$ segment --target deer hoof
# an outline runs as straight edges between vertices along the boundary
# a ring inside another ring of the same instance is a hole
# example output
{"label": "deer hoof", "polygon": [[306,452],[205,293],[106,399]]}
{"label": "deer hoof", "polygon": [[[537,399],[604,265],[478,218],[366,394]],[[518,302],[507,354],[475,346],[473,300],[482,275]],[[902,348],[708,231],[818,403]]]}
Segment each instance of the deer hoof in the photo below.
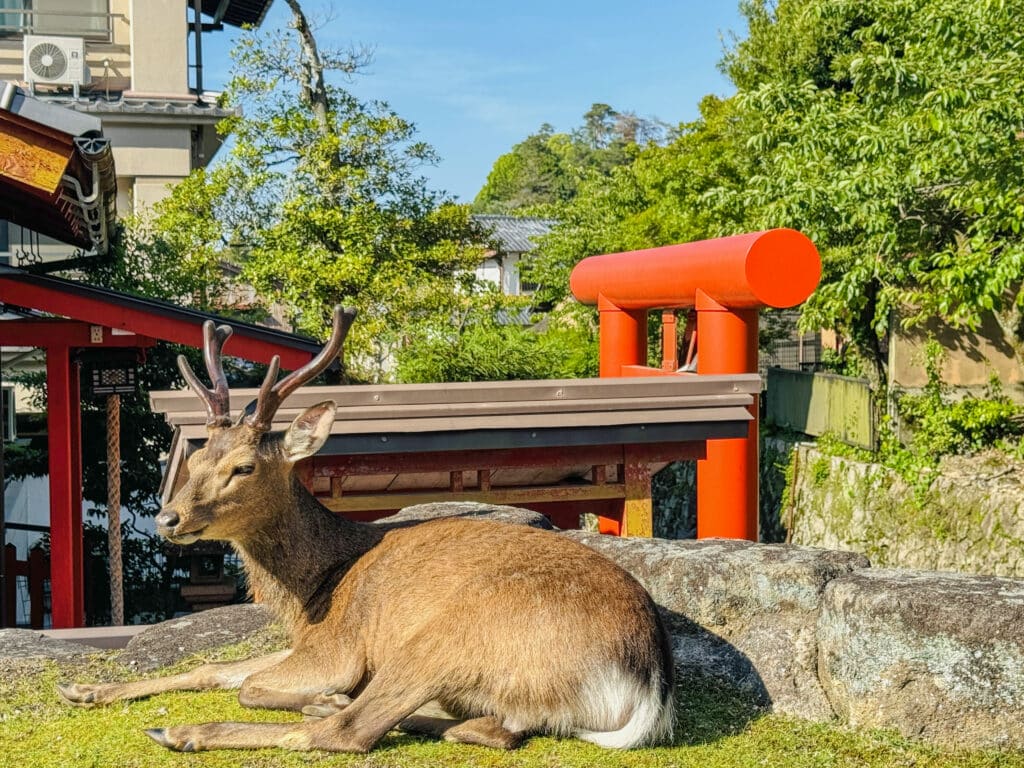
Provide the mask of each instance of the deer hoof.
{"label": "deer hoof", "polygon": [[193,741],[189,740],[182,743],[173,739],[168,732],[168,730],[163,728],[155,728],[151,729],[145,729],[145,733],[157,743],[166,748],[180,752],[193,752],[197,751],[197,747]]}
{"label": "deer hoof", "polygon": [[76,684],[57,684],[57,689],[58,693],[66,702],[76,706],[87,707],[93,706],[97,703],[96,698],[96,690],[91,686]]}
{"label": "deer hoof", "polygon": [[166,735],[166,730],[161,728],[153,728],[151,729],[145,729],[145,733],[152,739],[159,744],[164,747],[173,749],[175,747]]}

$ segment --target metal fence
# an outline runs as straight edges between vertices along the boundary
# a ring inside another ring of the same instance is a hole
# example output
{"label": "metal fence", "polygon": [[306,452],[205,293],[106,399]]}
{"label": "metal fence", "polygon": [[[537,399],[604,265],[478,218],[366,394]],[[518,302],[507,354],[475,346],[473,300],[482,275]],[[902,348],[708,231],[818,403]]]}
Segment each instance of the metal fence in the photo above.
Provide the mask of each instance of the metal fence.
{"label": "metal fence", "polygon": [[764,376],[768,368],[775,367],[793,370],[812,371],[819,368],[822,358],[821,332],[800,332],[798,328],[799,312],[795,310],[782,310],[762,314],[762,329],[769,340],[766,346],[762,346],[759,358],[759,370]]}

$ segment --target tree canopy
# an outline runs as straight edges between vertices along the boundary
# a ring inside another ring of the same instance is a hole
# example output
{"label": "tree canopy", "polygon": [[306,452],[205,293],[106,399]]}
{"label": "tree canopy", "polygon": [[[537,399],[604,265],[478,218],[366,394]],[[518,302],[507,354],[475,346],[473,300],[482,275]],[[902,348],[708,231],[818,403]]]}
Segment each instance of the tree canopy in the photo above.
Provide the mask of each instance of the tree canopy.
{"label": "tree canopy", "polygon": [[640,147],[662,141],[666,133],[665,126],[657,120],[640,117],[631,112],[620,112],[603,103],[594,103],[583,117],[583,124],[568,133],[556,133],[552,125],[546,124],[497,159],[473,204],[475,211],[486,213],[506,213],[569,203],[579,192],[580,186],[589,174],[609,175],[614,169],[631,163]]}
{"label": "tree canopy", "polygon": [[586,255],[777,227],[792,227],[807,233],[820,248],[825,266],[821,285],[803,309],[806,326],[837,329],[880,382],[886,377],[881,341],[893,321],[915,323],[932,316],[974,329],[986,312],[993,312],[1024,357],[1022,228],[1024,221],[1024,5],[996,0],[744,0],[740,7],[750,29],[727,50],[721,65],[737,88],[729,99],[706,98],[697,121],[681,126],[668,146],[649,145],[604,176],[584,171],[572,197],[547,213],[563,222],[543,244],[531,268],[551,300],[564,296],[570,267]]}
{"label": "tree canopy", "polygon": [[[323,337],[335,303],[356,307],[360,317],[346,340],[346,373],[361,380],[381,380],[392,370],[395,357],[414,335],[440,317],[450,317],[475,293],[474,268],[482,256],[485,237],[473,226],[468,209],[430,189],[422,175],[423,166],[437,160],[432,149],[416,137],[415,127],[381,102],[360,100],[339,84],[339,76],[353,76],[367,60],[361,51],[321,51],[299,3],[289,0],[293,18],[288,29],[245,33],[233,53],[233,76],[225,91],[224,103],[241,109],[218,128],[232,139],[227,151],[209,170],[199,171],[175,189],[162,208],[165,222],[171,210],[189,241],[184,250],[237,264],[240,280],[252,284],[264,306],[277,305],[298,330]],[[174,236],[161,225],[157,241]]]}
{"label": "tree canopy", "polygon": [[747,5],[752,34],[725,61],[740,90],[737,97],[752,169],[744,189],[730,192],[745,197],[752,226],[792,226],[804,230],[822,249],[827,270],[821,287],[807,305],[807,322],[844,331],[871,358],[878,359],[877,338],[887,330],[893,313],[911,323],[933,315],[958,325],[976,328],[984,312],[993,311],[1020,349],[1023,263],[1020,234],[1024,218],[1024,70],[1021,66],[1024,40],[1024,5],[986,0],[826,2]]}

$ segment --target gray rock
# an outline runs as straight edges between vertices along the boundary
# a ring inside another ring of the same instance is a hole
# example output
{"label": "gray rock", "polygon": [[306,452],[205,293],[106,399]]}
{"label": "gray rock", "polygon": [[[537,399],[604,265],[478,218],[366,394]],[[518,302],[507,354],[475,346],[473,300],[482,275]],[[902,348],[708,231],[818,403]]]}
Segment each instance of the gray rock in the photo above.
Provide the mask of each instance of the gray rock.
{"label": "gray rock", "polygon": [[0,629],[0,657],[10,659],[28,659],[35,658],[58,659],[71,659],[99,653],[99,649],[83,644],[46,637],[37,630],[17,629]]}
{"label": "gray rock", "polygon": [[817,643],[815,632],[823,588],[833,579],[869,565],[865,558],[856,554],[782,545],[766,545],[727,540],[673,541],[654,539],[625,539],[573,531],[565,533],[611,558],[636,577],[667,614],[681,681],[708,674],[746,693],[752,701],[776,712],[818,720],[834,718],[834,713],[817,677]]}
{"label": "gray rock", "polygon": [[854,727],[892,727],[907,736],[963,746],[1024,746],[1024,581],[999,578],[921,571],[868,570],[837,579],[827,586],[819,622],[821,680],[836,711]]}
{"label": "gray rock", "polygon": [[262,605],[240,604],[211,609],[156,624],[135,636],[117,656],[118,661],[141,671],[149,671],[173,664],[191,655],[207,650],[248,640],[255,640],[268,646],[268,651],[284,636],[272,626],[273,616]]}
{"label": "gray rock", "polygon": [[486,519],[502,522],[526,525],[537,528],[552,529],[550,521],[542,514],[531,510],[510,506],[489,504],[480,502],[433,502],[406,507],[395,514],[382,519],[376,522],[383,525],[408,524],[449,517],[468,517]]}

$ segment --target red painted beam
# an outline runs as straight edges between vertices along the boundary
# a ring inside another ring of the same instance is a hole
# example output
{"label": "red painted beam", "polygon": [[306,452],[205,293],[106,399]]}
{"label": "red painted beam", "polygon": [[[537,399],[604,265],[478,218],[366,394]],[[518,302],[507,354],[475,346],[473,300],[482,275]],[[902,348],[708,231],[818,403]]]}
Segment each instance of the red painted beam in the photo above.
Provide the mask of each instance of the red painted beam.
{"label": "red painted beam", "polygon": [[[4,344],[42,348],[57,347],[87,348],[96,347],[113,347],[146,348],[153,346],[157,341],[153,338],[132,333],[123,333],[115,334],[109,328],[71,320],[49,319],[6,320],[2,328]],[[100,327],[102,331],[102,342],[93,342],[91,332],[92,327]]]}
{"label": "red painted beam", "polygon": [[[420,473],[444,471],[470,471],[486,468],[554,467],[580,465],[611,465],[624,463],[624,445],[617,444],[594,446],[570,446],[555,448],[513,449],[466,451],[446,451],[392,454],[356,454],[333,456],[319,454],[306,461],[312,463],[311,475],[328,477],[399,473]],[[681,441],[649,444],[629,444],[629,451],[639,459],[651,463],[680,460],[695,460],[705,457],[704,443],[700,441],[685,442]]]}
{"label": "red painted beam", "polygon": [[[158,314],[135,308],[115,305],[95,297],[70,294],[50,287],[38,285],[29,282],[0,276],[0,297],[8,302],[63,316],[69,316],[87,323],[125,330],[156,339],[203,348],[202,323]],[[297,369],[314,357],[311,353],[282,346],[267,341],[246,336],[245,329],[236,327],[234,335],[224,350],[230,355],[257,362],[268,363],[274,355],[280,356],[282,369]]]}
{"label": "red painted beam", "polygon": [[804,235],[792,229],[774,229],[766,231],[629,252],[590,256],[577,263],[570,276],[570,288],[577,299],[586,304],[598,304],[602,298],[621,310],[642,310],[695,306],[698,289],[728,309],[793,306],[805,300],[817,286],[821,271],[820,257],[813,243]]}

